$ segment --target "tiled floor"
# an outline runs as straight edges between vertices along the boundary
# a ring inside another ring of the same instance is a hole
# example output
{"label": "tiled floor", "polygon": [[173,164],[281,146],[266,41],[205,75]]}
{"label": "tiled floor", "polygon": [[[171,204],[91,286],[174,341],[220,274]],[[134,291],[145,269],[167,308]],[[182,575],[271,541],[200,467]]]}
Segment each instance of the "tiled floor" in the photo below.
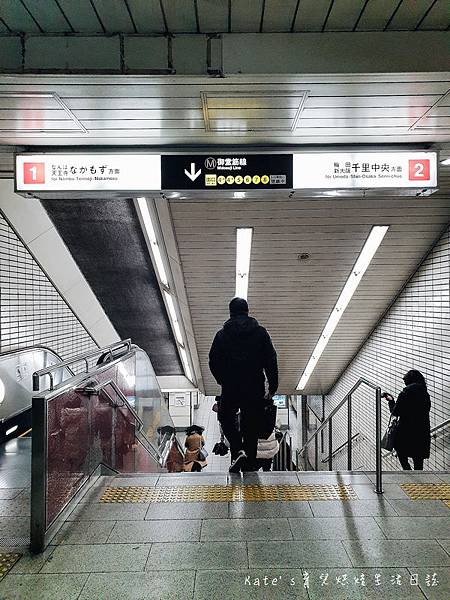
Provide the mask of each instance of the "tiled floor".
{"label": "tiled floor", "polygon": [[[450,483],[449,473],[385,473],[384,478],[384,496],[378,497],[373,490],[374,473],[339,472],[260,473],[234,476],[228,474],[229,458],[210,455],[208,468],[200,474],[174,474],[104,477],[80,501],[43,555],[30,556],[26,547],[29,529],[29,440],[15,440],[4,447],[6,462],[0,460],[0,551],[19,551],[24,555],[0,582],[0,600],[204,600],[214,598],[244,599],[367,600],[450,600],[450,508],[441,500],[411,500],[400,486],[405,483]],[[152,487],[227,485],[232,483],[258,485],[349,485],[358,499],[343,501],[196,502],[124,504],[103,504],[99,501],[106,487],[141,486]],[[196,422],[205,426],[208,451],[219,438],[217,419],[210,406],[202,406],[196,414]]]}
{"label": "tiled floor", "polygon": [[[275,473],[239,476],[204,471],[200,474],[102,478],[69,516],[49,547],[41,556],[31,557],[23,547],[24,555],[0,583],[0,599],[5,600],[204,600],[214,598],[244,599],[367,600],[450,600],[450,509],[440,500],[411,500],[401,492],[402,474],[387,478],[386,494],[380,498],[373,493],[372,473],[321,473],[319,483],[344,483],[353,487],[358,499],[343,501],[200,502],[125,504],[101,504],[99,500],[106,486],[190,486],[218,480],[221,485],[238,482],[252,484],[314,484],[318,474],[301,473]],[[0,524],[6,536],[25,529],[25,516],[0,517]],[[447,474],[432,474],[437,481],[445,481]],[[404,480],[409,482],[415,475],[408,473]],[[18,493],[9,502],[15,503]]]}

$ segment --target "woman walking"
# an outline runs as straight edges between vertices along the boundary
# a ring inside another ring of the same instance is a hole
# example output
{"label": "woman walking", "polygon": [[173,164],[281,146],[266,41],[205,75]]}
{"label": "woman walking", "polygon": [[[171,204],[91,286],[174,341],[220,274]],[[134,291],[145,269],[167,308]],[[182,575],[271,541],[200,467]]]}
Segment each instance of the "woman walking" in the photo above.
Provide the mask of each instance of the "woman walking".
{"label": "woman walking", "polygon": [[431,441],[429,412],[431,407],[430,398],[425,379],[420,371],[414,369],[407,372],[403,378],[406,387],[400,392],[396,402],[390,394],[384,392],[383,396],[388,400],[390,410],[392,415],[399,418],[399,424],[395,434],[394,447],[403,470],[412,470],[408,458],[412,458],[415,470],[422,470],[424,459],[429,458]]}

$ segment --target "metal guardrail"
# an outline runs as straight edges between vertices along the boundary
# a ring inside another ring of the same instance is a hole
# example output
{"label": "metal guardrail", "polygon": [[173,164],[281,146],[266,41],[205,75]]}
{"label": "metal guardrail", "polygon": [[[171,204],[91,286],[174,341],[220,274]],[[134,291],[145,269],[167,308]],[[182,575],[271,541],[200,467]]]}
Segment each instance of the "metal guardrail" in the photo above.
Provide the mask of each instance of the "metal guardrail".
{"label": "metal guardrail", "polygon": [[[346,441],[333,451],[332,457],[334,458],[337,454],[347,446],[348,442]],[[351,439],[352,442],[360,436],[361,435],[358,431],[358,433],[354,434]],[[322,459],[321,463],[323,463],[323,464],[328,462],[330,458],[329,454],[326,458]]]}
{"label": "metal guardrail", "polygon": [[54,382],[52,372],[61,368],[68,367],[76,363],[81,362],[85,362],[85,373],[88,373],[89,369],[88,359],[101,355],[109,352],[112,360],[114,357],[113,351],[126,346],[128,353],[131,349],[131,340],[129,339],[123,341],[117,342],[108,346],[75,356],[63,362],[55,364],[40,370],[33,373],[32,380],[33,378],[33,391],[39,391],[40,387],[40,378],[43,376],[48,375],[50,379],[50,390],[54,390]]}
{"label": "metal guardrail", "polygon": [[[144,427],[143,422],[137,414],[133,407],[132,407],[123,393],[115,381],[110,379],[101,383],[96,380],[89,382],[84,386],[77,388],[77,391],[88,394],[97,395],[102,391],[109,399],[112,405],[115,406],[125,406],[130,413],[131,413],[138,424],[139,431]],[[118,405],[105,389],[109,385],[115,392],[123,404]]]}
{"label": "metal guardrail", "polygon": [[381,429],[382,425],[381,420],[381,387],[364,378],[360,378],[341,401],[322,423],[314,433],[312,437],[307,441],[298,452],[297,461],[299,456],[304,456],[309,445],[314,442],[315,450],[315,469],[318,470],[318,453],[319,434],[328,427],[328,447],[329,459],[328,464],[330,472],[333,468],[333,440],[332,431],[333,417],[340,411],[343,406],[347,405],[347,466],[348,470],[352,470],[352,395],[360,386],[365,385],[369,387],[375,391],[375,429],[376,451],[376,494],[383,494],[382,483],[382,460],[381,443],[382,433]]}
{"label": "metal guardrail", "polygon": [[433,438],[436,438],[438,434],[437,432],[438,432],[445,427],[449,425],[450,425],[450,419],[446,419],[448,420],[445,420],[436,426],[432,428],[431,427],[430,433]]}
{"label": "metal guardrail", "polygon": [[[143,432],[144,428],[144,423],[131,405],[122,391],[114,380],[110,379],[101,383],[95,380],[87,383],[88,384],[76,390],[89,395],[99,395],[101,392],[106,395],[113,407],[125,407],[131,414],[136,424],[137,430],[135,434],[138,440],[141,444],[153,457],[153,458],[159,462],[161,466],[164,464],[164,459],[159,449],[155,447]],[[121,404],[117,404],[111,396],[106,390],[108,386],[112,388],[117,395],[121,402]]]}

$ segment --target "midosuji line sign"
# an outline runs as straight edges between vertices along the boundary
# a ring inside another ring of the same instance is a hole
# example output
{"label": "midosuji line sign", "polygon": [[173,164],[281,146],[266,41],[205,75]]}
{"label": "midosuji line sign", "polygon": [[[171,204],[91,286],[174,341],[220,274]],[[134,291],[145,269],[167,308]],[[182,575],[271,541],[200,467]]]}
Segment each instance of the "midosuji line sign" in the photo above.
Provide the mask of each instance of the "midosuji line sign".
{"label": "midosuji line sign", "polygon": [[161,160],[161,183],[162,189],[180,190],[189,189],[204,190],[249,189],[292,189],[292,154],[210,154],[208,155],[162,155]]}
{"label": "midosuji line sign", "polygon": [[89,191],[142,192],[178,190],[206,190],[210,192],[228,190],[320,189],[421,188],[437,188],[437,152],[413,151],[371,152],[355,150],[351,152],[330,151],[288,154],[250,153],[176,154],[166,155],[136,153],[62,153],[18,154],[16,158],[15,186],[17,192],[64,192]]}

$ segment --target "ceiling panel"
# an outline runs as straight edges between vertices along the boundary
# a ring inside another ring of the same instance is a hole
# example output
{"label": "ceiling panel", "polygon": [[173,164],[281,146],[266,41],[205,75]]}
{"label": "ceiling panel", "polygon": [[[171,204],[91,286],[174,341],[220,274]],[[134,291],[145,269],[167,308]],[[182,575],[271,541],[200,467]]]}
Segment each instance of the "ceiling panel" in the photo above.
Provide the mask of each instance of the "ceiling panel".
{"label": "ceiling panel", "polygon": [[1,0],[0,7],[0,15],[7,24],[10,29],[14,32],[35,33],[39,33],[39,28],[38,26],[26,10],[23,5],[16,0]]}
{"label": "ceiling panel", "polygon": [[[166,27],[161,9],[161,2],[164,7],[169,33],[197,33],[196,4],[198,8],[198,24],[201,33],[248,32],[259,32],[263,13],[263,32],[290,32],[294,20],[294,31],[321,31],[325,27],[325,31],[351,31],[358,21],[358,31],[372,30],[382,31],[389,22],[389,30],[413,30],[419,23],[422,30],[445,30],[449,25],[448,0],[321,0],[115,0],[91,0],[62,0],[2,0],[0,4],[2,16],[14,32],[39,33],[39,26],[46,32],[64,33],[74,31],[78,33],[91,32],[124,33],[166,33]],[[0,31],[9,29],[0,23]],[[30,10],[32,18],[23,4]],[[33,16],[39,24],[34,23]]]}
{"label": "ceiling panel", "polygon": [[[254,227],[249,293],[251,313],[268,328],[278,353],[280,369],[280,393],[292,393],[323,327],[372,226],[381,223],[389,223],[391,227],[357,291],[311,379],[308,393],[321,393],[327,391],[436,238],[450,218],[449,189],[445,188],[439,194],[426,198],[393,198],[385,196],[370,199],[313,200],[309,199],[237,201],[230,198],[226,201],[170,199],[170,204],[203,375],[209,395],[219,392],[208,370],[208,353],[214,334],[228,317],[227,305],[234,293],[235,227],[245,225]],[[311,253],[308,261],[298,261],[297,256],[303,252]]]}
{"label": "ceiling panel", "polygon": [[163,18],[159,0],[128,0],[129,7],[134,19],[138,33],[151,33],[164,32],[165,30]]}
{"label": "ceiling panel", "polygon": [[173,0],[163,0],[163,5],[167,21],[168,30],[171,32],[195,33],[197,30],[197,26],[195,14],[194,4],[193,0],[177,0],[177,2],[173,2]]}
{"label": "ceiling panel", "polygon": [[400,0],[369,0],[369,1],[357,26],[357,31],[372,31],[383,30],[386,25],[393,14]]}
{"label": "ceiling panel", "polygon": [[[90,76],[11,76],[0,78],[0,117],[10,121],[45,120],[60,119],[48,109],[62,109],[47,98],[39,98],[37,94],[56,93],[85,125],[89,132],[71,133],[69,144],[114,144],[119,143],[160,145],[165,144],[263,144],[415,142],[448,140],[448,127],[450,96],[444,97],[450,86],[448,73],[377,76],[346,75],[282,77],[248,77],[230,76],[226,80],[201,77]],[[38,132],[28,139],[25,133],[4,133],[5,143],[40,144]],[[46,134],[41,143],[60,144],[64,134]],[[207,98],[209,131],[205,126],[202,96]],[[433,111],[413,129],[408,129],[433,106]],[[309,93],[301,114],[303,90]]]}
{"label": "ceiling panel", "polygon": [[433,4],[433,0],[416,0],[413,2],[409,2],[403,1],[387,29],[390,30],[414,30],[426,12]]}
{"label": "ceiling panel", "polygon": [[72,0],[58,0],[62,9],[76,32],[85,33],[100,33],[103,31],[101,25],[89,0],[78,0],[75,2]]}
{"label": "ceiling panel", "polygon": [[303,0],[299,5],[295,22],[294,31],[321,31],[325,21],[328,11],[333,0]]}
{"label": "ceiling panel", "polygon": [[414,73],[403,75],[398,74],[379,76],[375,81],[372,75],[331,75],[327,77],[301,76],[283,77],[282,83],[275,77],[249,77],[244,80],[238,76],[229,76],[226,80],[220,79],[186,77],[158,78],[142,76],[125,76],[101,75],[84,77],[80,76],[8,76],[0,79],[0,91],[56,91],[63,98],[104,98],[143,98],[200,97],[200,92],[220,92],[225,97],[229,92],[250,95],[275,91],[278,96],[284,91],[291,95],[299,90],[308,90],[310,96],[350,97],[387,96],[444,95],[449,88],[449,77],[447,72],[431,75]]}
{"label": "ceiling panel", "polygon": [[334,3],[326,24],[325,31],[351,31],[356,23],[362,9],[365,3],[365,0],[336,0]]}
{"label": "ceiling panel", "polygon": [[227,32],[228,30],[229,13],[228,8],[228,2],[224,2],[221,0],[197,0],[199,16],[200,30],[202,33]]}
{"label": "ceiling panel", "polygon": [[294,16],[297,3],[297,0],[266,0],[265,2],[263,26],[263,32],[286,32],[290,31]]}
{"label": "ceiling panel", "polygon": [[263,0],[231,0],[231,29],[233,33],[246,32],[259,32],[260,28],[262,13]]}
{"label": "ceiling panel", "polygon": [[100,20],[108,33],[118,32],[131,33],[135,32],[133,23],[127,10],[126,3],[122,0],[117,0],[113,2],[110,0],[92,0],[99,15]]}
{"label": "ceiling panel", "polygon": [[[44,2],[41,0],[23,0],[26,6],[38,22],[44,32],[68,32],[72,29],[54,0],[47,0]],[[18,0],[15,1],[18,5]]]}
{"label": "ceiling panel", "polygon": [[421,24],[419,29],[424,30],[444,30],[448,28],[450,24],[449,6],[447,0],[437,0],[430,11]]}

